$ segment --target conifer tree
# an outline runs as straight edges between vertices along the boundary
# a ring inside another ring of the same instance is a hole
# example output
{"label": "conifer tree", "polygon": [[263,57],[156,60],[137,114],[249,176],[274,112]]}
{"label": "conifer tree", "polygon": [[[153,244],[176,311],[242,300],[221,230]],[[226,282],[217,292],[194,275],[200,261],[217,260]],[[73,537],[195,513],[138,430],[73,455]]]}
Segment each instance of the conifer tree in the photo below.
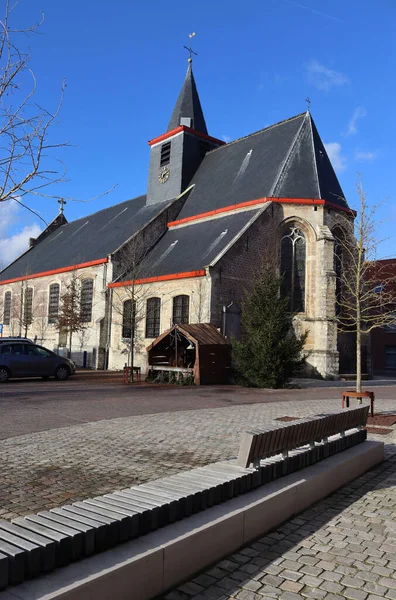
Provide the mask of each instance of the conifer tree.
{"label": "conifer tree", "polygon": [[307,331],[298,339],[293,326],[293,315],[288,310],[288,299],[280,295],[280,290],[282,278],[277,275],[275,269],[271,266],[263,266],[256,276],[251,293],[247,295],[242,305],[242,317],[241,321],[243,334],[241,341],[233,340],[233,362],[239,383],[252,387],[282,388],[286,386],[294,375],[304,367],[306,356],[303,352]]}

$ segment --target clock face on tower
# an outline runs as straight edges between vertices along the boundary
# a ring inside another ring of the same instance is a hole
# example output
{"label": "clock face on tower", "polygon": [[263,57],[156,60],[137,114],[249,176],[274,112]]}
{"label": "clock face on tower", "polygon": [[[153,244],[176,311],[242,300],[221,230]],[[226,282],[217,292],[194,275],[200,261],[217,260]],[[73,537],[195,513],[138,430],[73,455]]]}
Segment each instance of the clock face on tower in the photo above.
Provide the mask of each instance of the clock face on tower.
{"label": "clock face on tower", "polygon": [[169,179],[170,173],[170,169],[167,167],[165,166],[161,168],[160,171],[158,178],[160,183],[164,183]]}

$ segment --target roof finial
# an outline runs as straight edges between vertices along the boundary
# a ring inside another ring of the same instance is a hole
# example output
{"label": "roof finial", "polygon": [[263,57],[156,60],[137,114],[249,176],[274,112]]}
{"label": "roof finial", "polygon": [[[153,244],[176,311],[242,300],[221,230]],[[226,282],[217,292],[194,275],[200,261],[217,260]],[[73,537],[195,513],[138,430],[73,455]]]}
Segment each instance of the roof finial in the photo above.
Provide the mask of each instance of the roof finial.
{"label": "roof finial", "polygon": [[311,102],[308,96],[305,100],[307,103],[307,110],[308,114],[310,112],[310,108]]}
{"label": "roof finial", "polygon": [[192,49],[192,38],[196,35],[195,32],[189,34],[190,42],[190,47],[185,46],[183,47],[189,51],[189,55],[188,62],[191,63],[192,63],[192,54],[197,55],[195,56],[199,55]]}
{"label": "roof finial", "polygon": [[67,202],[62,198],[61,197],[58,201],[58,202],[60,205],[59,213],[62,214],[64,213],[64,206]]}

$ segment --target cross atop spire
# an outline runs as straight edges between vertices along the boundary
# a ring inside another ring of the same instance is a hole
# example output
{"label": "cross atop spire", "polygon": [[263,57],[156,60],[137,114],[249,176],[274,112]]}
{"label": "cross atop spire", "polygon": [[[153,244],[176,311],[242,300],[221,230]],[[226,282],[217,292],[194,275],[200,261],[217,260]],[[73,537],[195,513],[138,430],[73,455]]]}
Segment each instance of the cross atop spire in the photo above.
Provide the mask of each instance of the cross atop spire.
{"label": "cross atop spire", "polygon": [[67,202],[62,198],[61,197],[58,201],[58,202],[60,206],[59,210],[59,214],[63,214],[64,212],[64,206]]}
{"label": "cross atop spire", "polygon": [[189,55],[188,62],[191,63],[192,61],[192,54],[197,55],[195,56],[199,55],[192,49],[192,38],[196,35],[194,31],[193,33],[189,34],[190,42],[190,47],[184,46],[185,49],[189,51]]}

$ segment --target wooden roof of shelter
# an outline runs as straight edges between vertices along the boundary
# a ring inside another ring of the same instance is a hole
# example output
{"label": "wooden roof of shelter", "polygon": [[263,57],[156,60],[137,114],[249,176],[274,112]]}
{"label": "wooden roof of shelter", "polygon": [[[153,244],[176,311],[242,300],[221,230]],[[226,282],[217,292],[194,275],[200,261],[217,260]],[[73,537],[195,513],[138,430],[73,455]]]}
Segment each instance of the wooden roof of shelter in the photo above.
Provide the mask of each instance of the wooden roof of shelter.
{"label": "wooden roof of shelter", "polygon": [[174,330],[178,330],[190,340],[197,343],[201,346],[208,345],[229,345],[229,343],[225,337],[219,332],[215,326],[209,323],[201,323],[197,324],[189,324],[175,325],[170,329],[166,331],[154,340],[151,345],[146,348],[150,350]]}

